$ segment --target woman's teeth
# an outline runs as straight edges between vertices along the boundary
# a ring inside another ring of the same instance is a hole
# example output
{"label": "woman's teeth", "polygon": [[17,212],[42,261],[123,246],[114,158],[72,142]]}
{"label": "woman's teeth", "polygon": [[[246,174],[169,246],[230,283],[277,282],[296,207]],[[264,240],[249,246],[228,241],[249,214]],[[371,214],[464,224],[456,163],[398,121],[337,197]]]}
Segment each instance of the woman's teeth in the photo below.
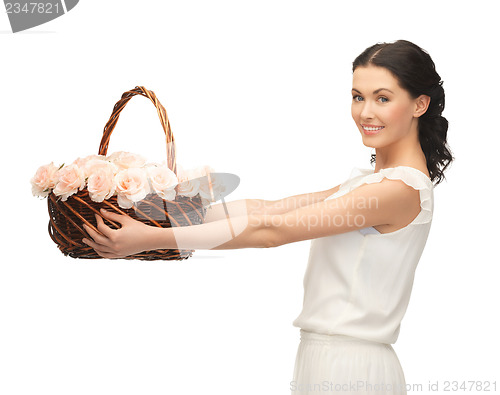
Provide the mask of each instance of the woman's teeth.
{"label": "woman's teeth", "polygon": [[363,129],[369,131],[373,131],[380,130],[384,127],[367,127],[363,126]]}

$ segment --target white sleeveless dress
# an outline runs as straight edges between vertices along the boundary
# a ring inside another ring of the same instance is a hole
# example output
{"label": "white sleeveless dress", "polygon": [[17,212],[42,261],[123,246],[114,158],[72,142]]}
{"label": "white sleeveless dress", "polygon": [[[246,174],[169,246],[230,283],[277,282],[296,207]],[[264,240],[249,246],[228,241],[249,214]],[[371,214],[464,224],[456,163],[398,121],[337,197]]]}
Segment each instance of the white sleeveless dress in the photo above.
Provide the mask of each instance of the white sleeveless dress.
{"label": "white sleeveless dress", "polygon": [[372,227],[312,240],[308,264],[304,278],[304,296],[302,313],[294,320],[293,325],[300,328],[301,339],[296,357],[293,380],[290,384],[291,394],[330,394],[399,395],[407,393],[403,370],[392,345],[398,338],[401,322],[408,306],[416,268],[426,243],[431,226],[434,205],[432,181],[422,172],[412,167],[400,166],[381,170],[376,174],[373,169],[354,168],[350,176],[328,200],[341,196],[364,184],[378,182],[385,178],[402,181],[419,191],[421,210],[409,225],[393,232],[382,234]]}

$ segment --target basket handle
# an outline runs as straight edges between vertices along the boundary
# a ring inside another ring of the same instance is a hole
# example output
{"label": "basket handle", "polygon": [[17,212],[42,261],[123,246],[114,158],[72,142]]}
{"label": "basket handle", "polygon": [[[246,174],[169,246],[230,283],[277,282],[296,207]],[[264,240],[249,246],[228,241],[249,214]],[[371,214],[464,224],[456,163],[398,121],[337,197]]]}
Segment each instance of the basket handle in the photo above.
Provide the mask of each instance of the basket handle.
{"label": "basket handle", "polygon": [[115,105],[109,120],[104,128],[103,134],[98,154],[106,156],[111,134],[113,131],[119,118],[121,112],[131,98],[136,95],[141,95],[150,99],[155,106],[166,137],[167,151],[167,161],[169,169],[173,171],[177,175],[176,161],[175,148],[175,144],[168,117],[165,109],[156,97],[153,91],[148,90],[142,86],[136,86],[135,88],[124,93],[119,101]]}

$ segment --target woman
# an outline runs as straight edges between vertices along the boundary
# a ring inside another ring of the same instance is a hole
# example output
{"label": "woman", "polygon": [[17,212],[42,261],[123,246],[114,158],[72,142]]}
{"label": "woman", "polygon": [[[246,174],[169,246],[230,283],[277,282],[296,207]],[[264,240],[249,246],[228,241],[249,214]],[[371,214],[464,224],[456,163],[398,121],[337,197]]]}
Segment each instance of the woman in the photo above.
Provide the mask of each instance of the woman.
{"label": "woman", "polygon": [[153,228],[127,217],[112,213],[103,213],[104,217],[122,223],[122,229],[112,231],[98,216],[98,228],[102,235],[86,227],[93,240],[84,239],[103,258],[117,258],[143,251],[162,248],[201,249],[226,249],[274,247],[303,240],[312,240],[308,265],[304,280],[304,303],[302,311],[293,324],[301,329],[301,339],[295,364],[294,379],[291,383],[291,393],[325,392],[357,394],[406,394],[404,374],[392,346],[398,338],[401,321],[408,306],[415,270],[427,240],[433,215],[433,188],[443,180],[444,171],[454,159],[447,146],[448,121],[441,115],[446,102],[441,79],[430,56],[418,46],[408,41],[400,40],[393,43],[376,44],[366,49],[353,63],[352,114],[365,146],[376,148],[370,162],[376,164],[374,169],[355,169],[344,183],[325,191],[289,197],[278,201],[242,200],[229,203],[230,219],[226,217],[220,204],[209,209],[205,224],[181,228]]}

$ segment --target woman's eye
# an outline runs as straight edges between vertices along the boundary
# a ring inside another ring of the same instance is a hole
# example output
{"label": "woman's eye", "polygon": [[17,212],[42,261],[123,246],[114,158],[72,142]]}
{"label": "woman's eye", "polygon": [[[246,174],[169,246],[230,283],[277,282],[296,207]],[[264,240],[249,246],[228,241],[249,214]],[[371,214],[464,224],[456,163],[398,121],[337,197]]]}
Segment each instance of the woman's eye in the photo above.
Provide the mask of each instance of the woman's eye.
{"label": "woman's eye", "polygon": [[381,102],[383,103],[388,102],[388,99],[384,97],[380,97],[379,100],[383,101]]}
{"label": "woman's eye", "polygon": [[358,95],[354,95],[356,96],[353,96],[353,101],[361,101],[362,99],[362,97]]}

